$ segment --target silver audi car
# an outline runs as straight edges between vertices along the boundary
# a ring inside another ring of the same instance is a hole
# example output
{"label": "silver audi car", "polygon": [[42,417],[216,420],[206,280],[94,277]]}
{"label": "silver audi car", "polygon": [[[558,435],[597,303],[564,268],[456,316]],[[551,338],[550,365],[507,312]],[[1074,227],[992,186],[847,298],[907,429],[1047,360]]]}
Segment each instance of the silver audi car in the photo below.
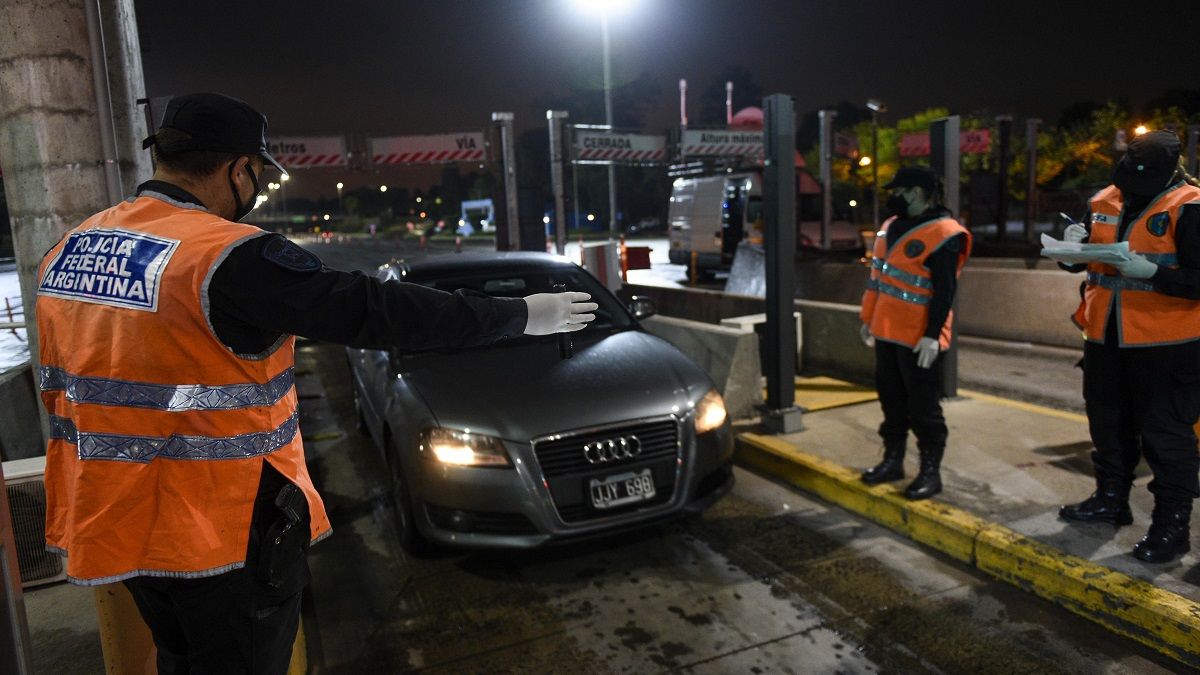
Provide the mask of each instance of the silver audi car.
{"label": "silver audi car", "polygon": [[347,349],[361,426],[380,449],[388,470],[402,547],[419,554],[439,545],[527,549],[551,542],[606,534],[705,509],[731,489],[733,441],[724,403],[705,371],[670,344],[645,332],[637,321],[655,312],[651,301],[636,298],[628,308],[584,269],[565,258],[537,253],[462,253],[387,264],[377,272],[382,279],[416,283],[443,290],[471,289],[494,296],[517,297],[556,290],[585,291],[600,305],[587,329],[571,334],[573,352],[564,354],[559,336],[522,337],[486,347],[450,351],[416,352]]}

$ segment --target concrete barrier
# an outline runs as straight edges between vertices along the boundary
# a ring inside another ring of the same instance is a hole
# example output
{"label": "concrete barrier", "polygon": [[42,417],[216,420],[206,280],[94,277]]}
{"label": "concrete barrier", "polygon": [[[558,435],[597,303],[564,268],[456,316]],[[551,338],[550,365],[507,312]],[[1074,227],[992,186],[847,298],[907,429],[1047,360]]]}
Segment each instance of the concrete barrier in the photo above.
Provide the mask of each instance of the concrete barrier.
{"label": "concrete barrier", "polygon": [[[957,330],[963,335],[1076,348],[1082,348],[1081,336],[1069,319],[1078,304],[1081,275],[1066,274],[1046,259],[995,259],[971,259],[960,277]],[[796,262],[796,294],[798,299],[853,305],[859,305],[869,272],[865,266],[852,263],[813,260]],[[761,252],[747,251],[746,261],[735,260],[727,290],[738,294],[761,297],[765,294]]]}
{"label": "concrete barrier", "polygon": [[695,361],[707,371],[724,398],[728,413],[733,418],[746,417],[755,413],[755,407],[763,403],[757,334],[752,330],[734,328],[667,316],[652,316],[640,322],[648,332],[669,342]]}
{"label": "concrete barrier", "polygon": [[[858,306],[806,300],[795,300],[794,309],[801,314],[803,339],[801,359],[806,370],[827,372],[858,381],[872,381],[874,376],[874,352],[862,343],[859,334]],[[662,315],[711,324],[718,323],[725,318],[765,312],[764,299],[754,297],[726,294],[714,291],[634,285],[626,285],[622,292],[623,297],[637,295],[653,299]]]}
{"label": "concrete barrier", "polygon": [[38,405],[29,363],[9,369],[0,374],[0,458],[6,461],[33,457],[45,454],[42,442]]}

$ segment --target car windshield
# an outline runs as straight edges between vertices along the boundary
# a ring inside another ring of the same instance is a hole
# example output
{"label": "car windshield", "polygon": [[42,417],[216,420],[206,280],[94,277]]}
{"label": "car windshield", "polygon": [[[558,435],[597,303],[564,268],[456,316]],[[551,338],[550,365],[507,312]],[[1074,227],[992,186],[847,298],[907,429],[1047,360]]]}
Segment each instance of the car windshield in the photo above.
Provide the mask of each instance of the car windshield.
{"label": "car windshield", "polygon": [[599,307],[595,312],[596,318],[581,333],[605,333],[632,328],[634,324],[630,315],[614,296],[593,277],[582,269],[569,267],[558,267],[533,270],[502,270],[461,273],[411,281],[429,287],[450,292],[465,289],[496,297],[522,298],[531,294],[554,292],[554,285],[563,284],[566,291],[579,291],[589,293]]}

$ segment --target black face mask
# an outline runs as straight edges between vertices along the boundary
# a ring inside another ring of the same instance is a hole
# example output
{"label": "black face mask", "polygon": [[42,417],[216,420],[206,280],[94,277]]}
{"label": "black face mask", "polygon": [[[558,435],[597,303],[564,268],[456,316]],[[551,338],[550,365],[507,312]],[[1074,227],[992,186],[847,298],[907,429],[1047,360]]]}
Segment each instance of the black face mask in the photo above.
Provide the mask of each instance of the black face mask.
{"label": "black face mask", "polygon": [[886,201],[886,207],[890,213],[900,218],[908,218],[909,202],[905,197],[900,194],[890,194]]}
{"label": "black face mask", "polygon": [[1154,196],[1166,189],[1171,182],[1175,174],[1174,167],[1169,170],[1158,170],[1147,168],[1141,171],[1124,162],[1119,162],[1114,169],[1112,177],[1112,183],[1122,194],[1146,197]]}
{"label": "black face mask", "polygon": [[233,169],[236,162],[230,165],[228,174],[229,182],[235,201],[235,212],[233,220],[238,221],[247,216],[256,204],[257,198],[261,190],[258,178],[248,164],[246,167],[246,171],[250,177],[254,189],[252,195],[247,203],[243,203],[240,197],[237,187],[233,180]]}

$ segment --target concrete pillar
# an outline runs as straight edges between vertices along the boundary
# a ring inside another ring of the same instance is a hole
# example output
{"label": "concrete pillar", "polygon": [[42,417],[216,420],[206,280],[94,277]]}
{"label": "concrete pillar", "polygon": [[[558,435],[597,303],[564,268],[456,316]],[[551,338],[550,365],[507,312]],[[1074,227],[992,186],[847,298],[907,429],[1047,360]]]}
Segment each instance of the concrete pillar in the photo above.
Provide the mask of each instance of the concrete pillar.
{"label": "concrete pillar", "polygon": [[33,361],[38,364],[35,307],[36,270],[45,252],[69,230],[88,216],[108,207],[84,4],[77,0],[10,0],[0,4],[0,56],[0,90],[7,94],[0,98],[0,157]]}
{"label": "concrete pillar", "polygon": [[[0,10],[0,72],[0,150],[0,156],[33,361],[38,364],[35,307],[36,272],[44,253],[69,230],[91,215],[110,206],[106,188],[97,101],[84,0],[4,0]],[[146,127],[134,101],[145,94],[132,0],[101,0],[100,9],[107,47],[108,79],[116,120],[116,144],[121,170],[122,191],[130,195],[138,182],[150,176],[149,159],[139,146]]]}

